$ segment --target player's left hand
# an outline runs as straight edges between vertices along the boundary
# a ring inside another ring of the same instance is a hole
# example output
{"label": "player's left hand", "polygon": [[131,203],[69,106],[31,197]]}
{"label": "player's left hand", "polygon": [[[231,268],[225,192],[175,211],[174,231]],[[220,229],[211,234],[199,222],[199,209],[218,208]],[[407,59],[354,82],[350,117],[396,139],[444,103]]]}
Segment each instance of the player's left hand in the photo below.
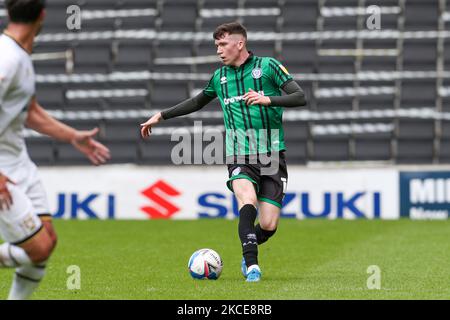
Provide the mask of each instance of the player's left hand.
{"label": "player's left hand", "polygon": [[93,138],[99,132],[99,128],[96,128],[89,131],[77,131],[74,137],[71,142],[73,146],[86,156],[94,165],[98,165],[106,163],[106,161],[110,159],[110,150],[105,146]]}
{"label": "player's left hand", "polygon": [[260,94],[250,88],[249,91],[243,97],[247,105],[261,105],[268,106],[272,103],[271,102],[270,98]]}

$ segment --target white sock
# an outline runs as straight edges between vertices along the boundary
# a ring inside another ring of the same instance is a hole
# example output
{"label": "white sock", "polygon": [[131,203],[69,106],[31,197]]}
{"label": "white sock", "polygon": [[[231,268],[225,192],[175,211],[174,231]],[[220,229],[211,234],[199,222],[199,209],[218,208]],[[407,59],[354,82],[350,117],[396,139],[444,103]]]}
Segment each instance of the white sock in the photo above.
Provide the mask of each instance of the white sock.
{"label": "white sock", "polygon": [[261,271],[258,265],[254,264],[254,265],[249,266],[247,270],[247,274],[250,273],[253,269],[257,269],[260,273]]}
{"label": "white sock", "polygon": [[4,243],[0,245],[0,267],[9,268],[15,268],[20,266],[29,265],[33,264],[31,260],[25,251],[20,247],[13,245],[9,243]]}
{"label": "white sock", "polygon": [[43,264],[35,265],[23,266],[16,269],[16,273],[15,273],[12,286],[9,293],[8,300],[25,300],[29,298],[39,285],[40,281],[41,281],[45,274],[45,263],[41,263]]}

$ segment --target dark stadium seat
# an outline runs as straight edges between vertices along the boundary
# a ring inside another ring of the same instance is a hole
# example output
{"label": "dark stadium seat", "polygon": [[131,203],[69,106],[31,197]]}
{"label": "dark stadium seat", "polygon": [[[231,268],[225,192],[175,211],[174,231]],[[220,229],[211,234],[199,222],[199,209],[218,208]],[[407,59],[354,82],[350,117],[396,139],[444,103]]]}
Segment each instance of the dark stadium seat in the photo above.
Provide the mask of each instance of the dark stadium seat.
{"label": "dark stadium seat", "polygon": [[167,73],[171,74],[178,73],[190,73],[191,71],[191,66],[187,64],[156,64],[152,66],[151,71],[157,73]]}
{"label": "dark stadium seat", "polygon": [[315,31],[316,27],[318,12],[318,6],[317,2],[312,0],[296,1],[287,1],[282,11],[282,15],[284,19],[283,27],[283,31],[288,32],[300,32]]}
{"label": "dark stadium seat", "polygon": [[323,30],[324,31],[348,30],[356,30],[358,26],[358,16],[354,15],[355,16],[346,16],[328,17],[324,17]]}
{"label": "dark stadium seat", "polygon": [[204,8],[206,9],[225,8],[237,8],[238,3],[237,2],[236,0],[205,0],[204,3]]}
{"label": "dark stadium seat", "polygon": [[316,99],[316,110],[319,112],[323,112],[344,111],[351,111],[352,109],[352,105],[353,97],[339,97],[341,98]]}
{"label": "dark stadium seat", "polygon": [[275,52],[275,46],[274,42],[270,41],[258,42],[254,41],[249,43],[249,50],[251,50],[255,55],[265,57],[273,57],[276,55]]}
{"label": "dark stadium seat", "polygon": [[143,43],[140,41],[121,41],[118,45],[118,50],[116,58],[114,62],[114,67],[121,70],[126,69],[134,70],[139,69],[144,69],[148,68],[151,63],[152,59],[152,43]]}
{"label": "dark stadium seat", "polygon": [[[113,119],[104,121],[104,135],[110,139],[116,141],[136,141],[140,136],[140,132],[139,121],[133,118],[129,119]],[[149,111],[149,116],[151,114]]]}
{"label": "dark stadium seat", "polygon": [[172,82],[162,81],[160,82],[156,82],[153,86],[153,90],[151,95],[151,99],[153,107],[160,107],[167,108],[172,106],[188,98],[188,94],[187,87],[185,82]]}
{"label": "dark stadium seat", "polygon": [[402,139],[413,139],[411,140],[418,139],[416,140],[425,139],[433,139],[434,135],[434,120],[405,120],[401,119],[399,122],[399,138]]}
{"label": "dark stadium seat", "polygon": [[440,147],[440,154],[439,159],[440,163],[446,163],[446,164],[450,163],[450,140],[449,138],[445,138],[441,140]]}
{"label": "dark stadium seat", "polygon": [[65,89],[63,85],[59,84],[50,84],[38,83],[36,89],[36,96],[39,103],[49,109],[62,109],[66,103],[65,94]]}
{"label": "dark stadium seat", "polygon": [[405,39],[403,46],[403,66],[404,70],[431,70],[436,68],[437,50],[437,44],[435,39]]}
{"label": "dark stadium seat", "polygon": [[317,53],[315,45],[315,42],[297,42],[283,41],[282,50],[279,58],[288,69],[292,73],[311,73],[315,69],[315,65],[317,62]]}
{"label": "dark stadium seat", "polygon": [[112,57],[111,44],[108,42],[101,41],[103,42],[83,42],[78,45],[74,47],[74,68],[75,72],[82,73],[107,73],[110,69]]}
{"label": "dark stadium seat", "polygon": [[318,161],[344,161],[349,159],[349,150],[348,137],[344,135],[340,136],[329,136],[313,137],[313,157],[309,160]]}
{"label": "dark stadium seat", "polygon": [[[191,47],[188,42],[183,42],[171,41],[165,42],[161,41],[157,47],[156,54],[156,58],[170,58],[174,57],[181,58],[192,57],[192,51]],[[210,46],[214,49],[215,47],[213,41],[211,39]]]}
{"label": "dark stadium seat", "polygon": [[135,30],[144,29],[154,29],[155,27],[156,16],[140,16],[138,17],[128,17],[124,18],[116,19],[115,24],[117,29],[130,30],[137,29]]}
{"label": "dark stadium seat", "polygon": [[391,141],[390,137],[384,138],[385,139],[371,137],[365,138],[355,137],[355,160],[360,161],[368,161],[372,160],[385,161],[392,159],[391,150]]}
{"label": "dark stadium seat", "polygon": [[[69,58],[63,58],[43,60],[36,60],[32,62],[35,68],[35,72],[38,74],[62,74],[66,73],[66,63],[71,62]],[[56,43],[46,43],[44,44],[40,43],[33,48],[33,54],[42,54],[53,53],[64,54],[68,51],[69,54],[72,53],[70,45],[66,44]]]}
{"label": "dark stadium seat", "polygon": [[[364,71],[376,71],[380,70],[391,71],[396,71],[396,66],[398,54],[392,55],[384,55],[366,54],[362,59],[361,69]],[[388,50],[397,50],[397,39],[371,39],[364,42],[364,50],[379,50],[383,49]]]}
{"label": "dark stadium seat", "polygon": [[[206,64],[200,64],[196,66],[197,73],[201,74],[205,74],[209,76],[210,77],[201,83],[204,83],[206,86],[206,84],[209,80],[209,78],[213,76],[214,71],[222,66],[220,63],[210,63]],[[204,86],[203,84],[202,87]]]}
{"label": "dark stadium seat", "polygon": [[193,5],[193,1],[187,2],[188,1],[180,2],[171,2],[169,1],[164,4],[164,7],[162,13],[162,31],[194,31],[196,18],[197,18],[197,9],[195,5]]}
{"label": "dark stadium seat", "polygon": [[396,70],[397,58],[396,56],[364,56],[362,60],[361,67],[361,71],[394,71]]}
{"label": "dark stadium seat", "polygon": [[139,144],[139,150],[140,158],[139,163],[144,164],[149,164],[168,165],[172,164],[171,155],[172,150],[175,145],[180,142],[172,142],[169,135],[156,135],[151,137],[151,140],[142,140]]}
{"label": "dark stadium seat", "polygon": [[274,32],[277,30],[277,26],[278,16],[273,15],[267,16],[261,15],[263,16],[248,16],[244,17],[243,22],[245,26],[249,32],[256,32],[261,31]]}
{"label": "dark stadium seat", "polygon": [[287,141],[286,142],[286,156],[288,159],[289,163],[302,164],[304,164],[308,162],[309,158],[307,148],[307,142],[302,140],[296,141],[289,140]]}
{"label": "dark stadium seat", "polygon": [[[388,30],[386,29],[395,30],[398,28],[399,16],[398,14],[381,14],[381,20],[380,18],[381,24],[381,29]],[[399,2],[395,1],[394,3],[390,5],[388,4],[384,4],[384,6],[397,6]]]}
{"label": "dark stadium seat", "polygon": [[[126,8],[147,7],[156,7],[158,0],[147,0],[144,2],[141,0],[116,0],[117,6],[120,7]],[[109,0],[104,0],[107,1]]]}
{"label": "dark stadium seat", "polygon": [[307,142],[309,138],[309,130],[307,122],[289,121],[284,124],[284,132],[288,161],[301,164],[306,163],[308,159],[307,146]]}
{"label": "dark stadium seat", "polygon": [[442,138],[445,139],[450,139],[450,123],[447,119],[447,121],[442,121],[441,125],[442,131]]}
{"label": "dark stadium seat", "polygon": [[[63,30],[67,30],[66,21],[69,16],[67,13],[67,9],[69,5],[66,6],[62,5],[51,5],[46,7],[46,18],[45,25],[43,31],[48,32],[60,32]],[[74,4],[72,2],[70,5]]]}
{"label": "dark stadium seat", "polygon": [[48,165],[52,164],[55,160],[54,147],[54,143],[51,139],[47,138],[27,138],[26,141],[28,151],[30,156],[32,160],[42,165]]}
{"label": "dark stadium seat", "polygon": [[245,8],[257,8],[261,7],[268,8],[278,8],[279,6],[279,1],[277,0],[245,0]]}
{"label": "dark stadium seat", "polygon": [[437,1],[430,1],[410,0],[405,7],[405,29],[410,30],[437,29],[438,14],[438,10]]}
{"label": "dark stadium seat", "polygon": [[433,107],[435,102],[437,92],[436,87],[436,82],[433,78],[429,80],[406,80],[402,81],[402,94],[401,92],[402,100],[402,108],[421,107]]}
{"label": "dark stadium seat", "polygon": [[66,61],[61,59],[50,60],[36,61],[34,63],[35,72],[38,74],[62,74],[66,73]]}
{"label": "dark stadium seat", "polygon": [[87,64],[108,63],[111,59],[111,43],[81,43],[74,48],[75,62],[76,64],[80,63],[81,64]]}
{"label": "dark stadium seat", "polygon": [[398,154],[397,161],[398,163],[411,164],[413,163],[418,164],[431,163],[433,159],[433,140],[398,140]]}
{"label": "dark stadium seat", "polygon": [[370,96],[360,96],[359,99],[359,109],[362,110],[380,110],[385,109],[390,110],[394,109],[394,97],[393,95],[389,96],[372,96],[368,95]]}
{"label": "dark stadium seat", "polygon": [[354,57],[348,56],[319,56],[318,58],[319,72],[324,73],[350,73],[350,74],[354,73],[355,67],[355,61]]}
{"label": "dark stadium seat", "polygon": [[[216,56],[217,54],[217,50],[215,46],[214,42],[212,38],[212,31],[211,34],[211,42],[207,42],[209,41],[202,42],[197,45],[196,46],[197,56]],[[247,49],[252,50],[252,45],[250,42]]]}

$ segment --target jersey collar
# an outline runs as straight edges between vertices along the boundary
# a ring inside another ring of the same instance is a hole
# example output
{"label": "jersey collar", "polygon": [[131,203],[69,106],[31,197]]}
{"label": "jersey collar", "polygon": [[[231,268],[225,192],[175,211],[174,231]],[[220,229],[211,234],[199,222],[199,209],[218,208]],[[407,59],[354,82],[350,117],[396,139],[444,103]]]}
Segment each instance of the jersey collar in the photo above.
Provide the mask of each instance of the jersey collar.
{"label": "jersey collar", "polygon": [[31,55],[30,54],[18,41],[5,30],[2,34],[6,36],[15,42],[17,46],[18,46],[23,50],[25,51],[27,55]]}
{"label": "jersey collar", "polygon": [[253,60],[254,56],[253,52],[252,51],[248,51],[249,55],[247,59],[238,67],[230,67],[237,70],[242,68],[246,66],[245,65]]}

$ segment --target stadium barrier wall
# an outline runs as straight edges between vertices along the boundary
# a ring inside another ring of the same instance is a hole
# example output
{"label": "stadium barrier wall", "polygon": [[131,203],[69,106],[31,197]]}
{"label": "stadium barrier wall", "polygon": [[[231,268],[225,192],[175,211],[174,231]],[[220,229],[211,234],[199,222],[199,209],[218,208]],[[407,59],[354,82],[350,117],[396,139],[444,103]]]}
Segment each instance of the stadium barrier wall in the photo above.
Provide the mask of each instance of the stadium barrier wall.
{"label": "stadium barrier wall", "polygon": [[[198,219],[219,218],[232,219],[238,216],[237,201],[225,185],[228,175],[225,166],[182,166],[150,167],[131,165],[110,165],[102,167],[71,167],[41,168],[40,173],[47,192],[51,211],[55,218],[73,219]],[[419,167],[406,170],[392,166],[381,168],[315,168],[296,166],[290,166],[287,190],[282,210],[282,217],[302,219],[318,218],[333,219],[397,219],[401,217],[409,217],[415,219],[447,219],[450,208],[450,170],[431,170]]]}

